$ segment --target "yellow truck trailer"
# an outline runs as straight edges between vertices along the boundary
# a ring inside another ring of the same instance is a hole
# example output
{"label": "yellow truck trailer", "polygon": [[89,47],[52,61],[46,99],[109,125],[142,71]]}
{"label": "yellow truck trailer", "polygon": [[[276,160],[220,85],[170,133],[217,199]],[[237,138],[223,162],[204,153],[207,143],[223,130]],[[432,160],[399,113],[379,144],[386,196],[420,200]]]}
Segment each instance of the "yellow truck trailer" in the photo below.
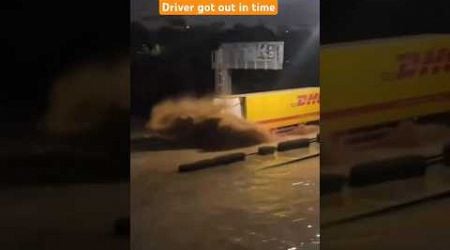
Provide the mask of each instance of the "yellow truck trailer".
{"label": "yellow truck trailer", "polygon": [[217,98],[229,104],[230,110],[234,113],[248,120],[273,129],[303,123],[318,121],[320,116],[322,133],[336,133],[430,115],[450,112],[450,34],[422,35],[344,43],[322,46],[321,52],[320,84],[322,91],[321,95],[319,87],[300,88],[238,95],[223,95]]}
{"label": "yellow truck trailer", "polygon": [[304,88],[300,88],[244,94],[240,95],[227,95],[218,97],[217,101],[225,102],[231,112],[252,122],[270,129],[275,129],[305,123],[314,122],[319,120],[320,108],[320,89],[317,87],[308,87]]}
{"label": "yellow truck trailer", "polygon": [[450,111],[450,35],[446,34],[438,35],[433,34],[354,42],[330,45],[321,47],[321,63],[320,74],[322,94],[321,109],[321,128],[322,132],[332,133],[367,127]]}
{"label": "yellow truck trailer", "polygon": [[284,62],[284,41],[261,41],[257,42],[223,43],[217,50],[212,52],[212,67],[215,71],[215,77],[216,101],[224,103],[227,105],[229,111],[254,123],[256,123],[269,129],[275,129],[319,120],[320,91],[318,87],[311,87],[249,93],[243,94],[232,94],[232,77],[231,70],[235,69],[248,70],[282,70]]}

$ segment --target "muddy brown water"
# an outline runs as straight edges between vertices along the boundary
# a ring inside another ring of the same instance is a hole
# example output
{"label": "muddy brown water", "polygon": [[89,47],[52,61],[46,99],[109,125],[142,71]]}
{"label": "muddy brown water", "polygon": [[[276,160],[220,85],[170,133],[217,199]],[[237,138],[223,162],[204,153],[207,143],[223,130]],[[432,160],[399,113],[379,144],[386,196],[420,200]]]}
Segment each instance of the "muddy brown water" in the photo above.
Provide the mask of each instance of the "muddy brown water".
{"label": "muddy brown water", "polygon": [[[183,174],[152,171],[141,166],[133,166],[140,169],[132,172],[131,191],[131,238],[132,248],[137,250],[146,249],[158,250],[169,249],[216,249],[221,250],[230,249],[260,249],[264,250],[283,249],[317,249],[320,243],[319,222],[319,160],[316,158],[275,168],[262,170],[263,165],[272,159],[256,156],[243,162],[223,167]],[[308,149],[286,153],[284,157],[292,157],[309,153]]]}

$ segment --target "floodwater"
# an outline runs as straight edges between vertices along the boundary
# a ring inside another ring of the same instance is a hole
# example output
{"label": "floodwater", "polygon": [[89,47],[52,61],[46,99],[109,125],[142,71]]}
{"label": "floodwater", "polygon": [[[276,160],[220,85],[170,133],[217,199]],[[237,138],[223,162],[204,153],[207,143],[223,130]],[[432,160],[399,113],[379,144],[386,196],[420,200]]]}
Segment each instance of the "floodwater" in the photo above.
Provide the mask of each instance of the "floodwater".
{"label": "floodwater", "polygon": [[[144,164],[132,164],[131,201],[131,239],[132,249],[139,250],[193,249],[197,250],[210,249],[220,250],[255,249],[263,250],[286,249],[318,249],[320,244],[319,223],[319,157],[272,168],[265,168],[271,164],[318,151],[318,144],[307,149],[292,150],[287,153],[278,153],[278,157],[268,156],[250,156],[243,162],[215,168],[186,173],[155,171]],[[140,158],[152,158],[153,165],[157,160],[159,152],[150,152]],[[177,153],[173,152],[172,157],[177,157]]]}

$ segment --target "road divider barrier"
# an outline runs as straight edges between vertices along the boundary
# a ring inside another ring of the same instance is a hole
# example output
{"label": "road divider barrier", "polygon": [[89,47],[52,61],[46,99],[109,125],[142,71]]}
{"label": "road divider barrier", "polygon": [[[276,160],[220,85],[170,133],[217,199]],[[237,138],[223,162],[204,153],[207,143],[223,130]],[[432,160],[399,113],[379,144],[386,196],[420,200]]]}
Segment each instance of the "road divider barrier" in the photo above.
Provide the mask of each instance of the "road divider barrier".
{"label": "road divider barrier", "polygon": [[272,146],[262,146],[258,148],[258,150],[257,154],[260,155],[267,155],[274,154],[276,150],[276,147]]}
{"label": "road divider barrier", "polygon": [[232,153],[230,154],[215,157],[210,159],[201,160],[196,162],[185,164],[181,164],[178,168],[179,172],[187,172],[199,170],[208,168],[217,167],[223,165],[231,164],[232,163],[245,160],[247,154],[243,153]]}
{"label": "road divider barrier", "polygon": [[311,140],[309,139],[295,139],[297,140],[292,140],[281,142],[278,144],[277,149],[279,151],[286,151],[294,149],[309,147]]}
{"label": "road divider barrier", "polygon": [[386,160],[374,161],[372,162],[359,164],[351,168],[349,185],[352,186],[362,186],[396,180],[421,176],[425,175],[425,171],[428,164],[427,157],[421,156],[405,156]]}

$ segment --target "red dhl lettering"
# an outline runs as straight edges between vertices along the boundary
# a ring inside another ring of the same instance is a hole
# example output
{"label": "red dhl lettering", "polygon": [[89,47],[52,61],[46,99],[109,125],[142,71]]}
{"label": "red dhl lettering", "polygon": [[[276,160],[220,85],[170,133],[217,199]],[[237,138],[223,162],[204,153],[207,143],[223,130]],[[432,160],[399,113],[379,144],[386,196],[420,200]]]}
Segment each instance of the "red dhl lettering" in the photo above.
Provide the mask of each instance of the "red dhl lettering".
{"label": "red dhl lettering", "polygon": [[297,101],[294,106],[312,105],[313,104],[320,103],[320,94],[318,93],[314,93],[310,94],[306,94],[297,96]]}
{"label": "red dhl lettering", "polygon": [[395,74],[395,79],[405,79],[432,74],[436,74],[442,72],[450,72],[450,50],[446,48],[441,48],[439,49],[433,49],[422,53],[418,52],[411,52],[400,54],[397,58],[399,65],[397,72]]}

